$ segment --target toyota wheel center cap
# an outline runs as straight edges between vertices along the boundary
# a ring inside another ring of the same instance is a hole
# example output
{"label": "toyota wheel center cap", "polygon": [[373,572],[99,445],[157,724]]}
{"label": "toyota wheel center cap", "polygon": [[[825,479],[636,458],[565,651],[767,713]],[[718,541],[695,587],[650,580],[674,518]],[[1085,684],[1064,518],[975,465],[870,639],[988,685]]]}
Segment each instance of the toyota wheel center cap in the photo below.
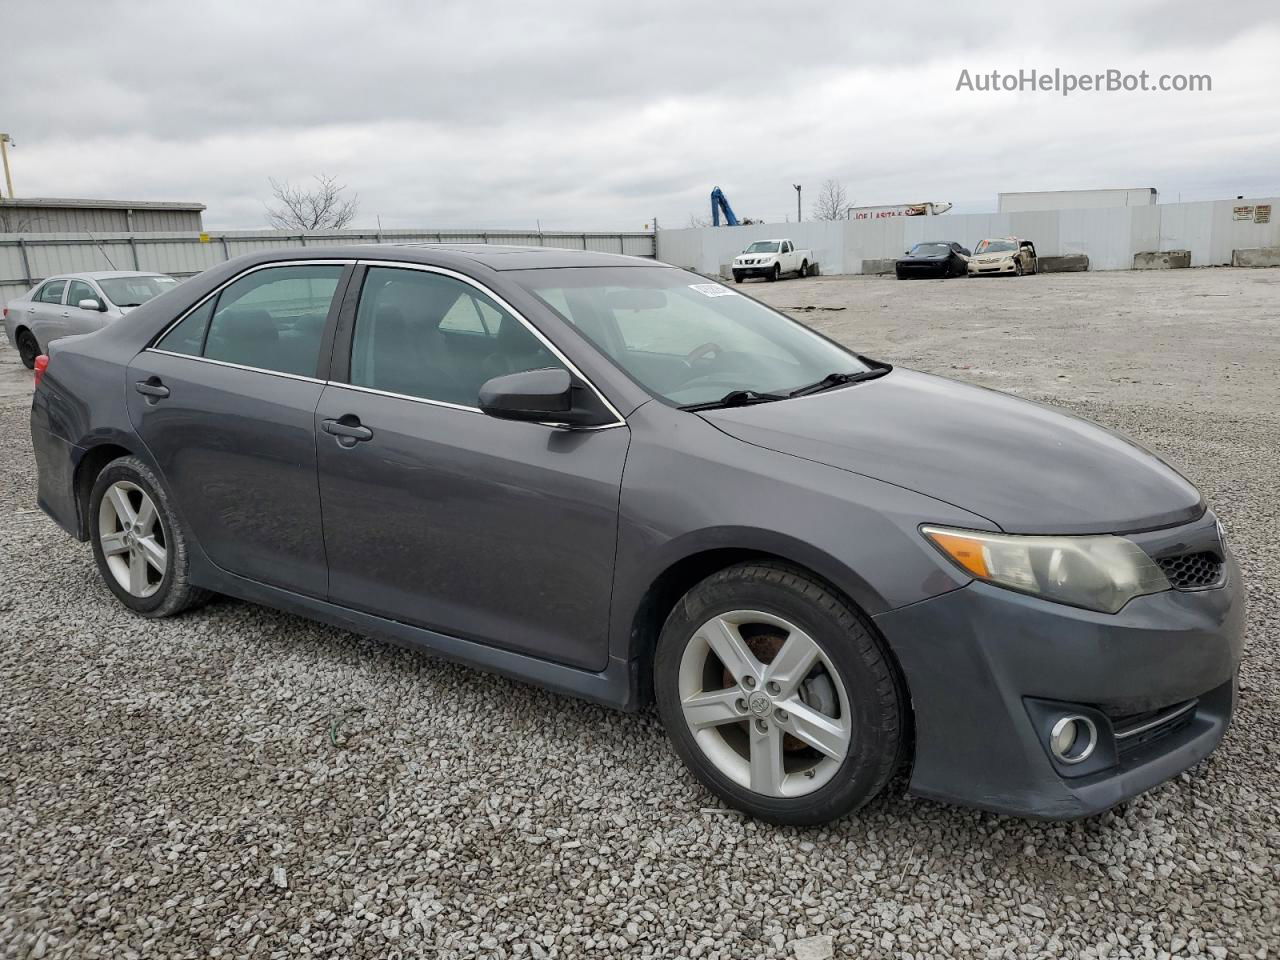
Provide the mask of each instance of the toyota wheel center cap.
{"label": "toyota wheel center cap", "polygon": [[770,698],[763,692],[757,691],[751,695],[748,701],[748,706],[751,713],[758,717],[762,717],[768,714],[772,706]]}

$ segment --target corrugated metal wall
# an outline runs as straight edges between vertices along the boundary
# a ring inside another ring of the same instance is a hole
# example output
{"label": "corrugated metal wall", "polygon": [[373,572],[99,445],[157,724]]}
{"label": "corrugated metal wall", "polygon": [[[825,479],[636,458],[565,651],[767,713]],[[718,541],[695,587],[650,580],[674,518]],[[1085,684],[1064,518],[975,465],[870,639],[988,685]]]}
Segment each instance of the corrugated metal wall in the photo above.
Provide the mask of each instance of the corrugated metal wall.
{"label": "corrugated metal wall", "polygon": [[5,202],[0,208],[0,233],[4,230],[26,234],[137,232],[163,231],[168,232],[190,231],[199,232],[202,228],[202,216],[199,210],[173,210],[141,207],[137,208],[76,206],[54,207],[39,205],[25,205],[20,200]]}
{"label": "corrugated metal wall", "polygon": [[[1189,249],[1193,266],[1230,265],[1234,249],[1280,246],[1280,197],[1122,207],[1053,210],[986,214],[948,214],[932,217],[898,217],[875,220],[763,224],[731,228],[704,228],[660,231],[659,260],[714,275],[752,240],[789,237],[800,247],[812,249],[823,273],[861,274],[863,260],[896,258],[917,241],[954,240],[971,249],[983,238],[1014,235],[1032,240],[1042,256],[1085,253],[1089,257],[1091,270],[1131,270],[1136,252]],[[1236,209],[1256,210],[1259,205],[1271,205],[1275,212],[1268,218],[1236,217]]]}
{"label": "corrugated metal wall", "polygon": [[105,231],[92,237],[82,233],[23,235],[0,234],[0,304],[27,291],[34,284],[53,274],[90,270],[146,270],[185,278],[241,254],[276,248],[377,243],[430,242],[529,245],[654,257],[656,252],[653,233],[533,232],[456,230],[434,231],[397,230],[377,232],[361,231],[336,231],[295,234],[267,231],[237,231],[206,233],[126,233]]}

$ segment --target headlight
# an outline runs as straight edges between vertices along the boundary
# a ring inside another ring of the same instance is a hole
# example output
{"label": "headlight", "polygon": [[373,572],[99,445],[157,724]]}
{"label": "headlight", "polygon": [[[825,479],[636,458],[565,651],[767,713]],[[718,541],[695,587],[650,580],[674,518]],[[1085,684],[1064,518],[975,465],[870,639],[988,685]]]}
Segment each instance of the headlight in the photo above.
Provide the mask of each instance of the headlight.
{"label": "headlight", "polygon": [[993,584],[1070,605],[1115,614],[1132,598],[1172,588],[1162,570],[1138,545],[1125,538],[1111,535],[1091,536],[1016,536],[925,526],[920,530],[942,553],[974,577]]}

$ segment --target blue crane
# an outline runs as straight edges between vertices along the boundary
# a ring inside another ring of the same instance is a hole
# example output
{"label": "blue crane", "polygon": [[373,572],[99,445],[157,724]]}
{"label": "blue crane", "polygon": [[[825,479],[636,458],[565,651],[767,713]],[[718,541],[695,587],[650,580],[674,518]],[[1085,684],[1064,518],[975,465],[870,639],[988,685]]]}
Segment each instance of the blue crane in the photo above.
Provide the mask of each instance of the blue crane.
{"label": "blue crane", "polygon": [[739,226],[739,221],[728,202],[720,187],[716,186],[712,191],[710,195],[712,214],[713,226],[720,226],[720,217],[723,212],[727,226]]}

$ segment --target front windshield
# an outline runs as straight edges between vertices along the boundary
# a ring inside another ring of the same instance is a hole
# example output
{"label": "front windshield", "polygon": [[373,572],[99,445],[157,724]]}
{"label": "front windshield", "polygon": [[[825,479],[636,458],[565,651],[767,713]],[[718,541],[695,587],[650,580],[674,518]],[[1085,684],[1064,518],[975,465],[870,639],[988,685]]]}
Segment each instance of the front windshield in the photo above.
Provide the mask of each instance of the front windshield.
{"label": "front windshield", "polygon": [[99,285],[110,301],[119,307],[131,307],[138,306],[176,286],[178,281],[169,276],[139,276],[137,277],[117,277],[97,280]]}
{"label": "front windshield", "polygon": [[977,253],[1013,252],[1017,250],[1017,246],[1014,241],[989,239],[981,241],[975,251]]}
{"label": "front windshield", "polygon": [[779,251],[779,243],[768,241],[758,241],[752,243],[745,249],[744,253],[775,253]]}
{"label": "front windshield", "polygon": [[814,383],[833,373],[856,373],[868,369],[853,353],[777,312],[722,285],[683,270],[657,266],[541,269],[512,272],[509,276],[579,330],[624,371],[653,394],[679,406],[717,401],[734,391],[782,394]]}
{"label": "front windshield", "polygon": [[911,255],[916,256],[941,256],[950,253],[950,247],[944,243],[917,243],[910,251]]}

